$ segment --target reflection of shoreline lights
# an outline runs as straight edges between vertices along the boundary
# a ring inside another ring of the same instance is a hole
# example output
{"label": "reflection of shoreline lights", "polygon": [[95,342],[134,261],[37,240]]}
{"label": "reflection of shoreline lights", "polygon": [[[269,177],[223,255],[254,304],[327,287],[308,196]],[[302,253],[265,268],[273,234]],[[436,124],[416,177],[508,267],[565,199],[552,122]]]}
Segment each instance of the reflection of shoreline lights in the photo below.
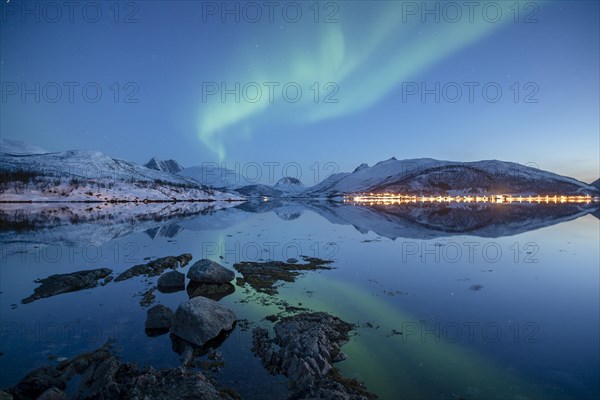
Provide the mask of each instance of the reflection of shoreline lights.
{"label": "reflection of shoreline lights", "polygon": [[350,203],[376,205],[389,205],[400,204],[423,203],[491,203],[498,204],[529,203],[546,204],[569,203],[588,204],[594,202],[598,202],[600,199],[589,195],[570,195],[520,196],[501,194],[503,195],[473,196],[426,196],[406,195],[391,193],[359,193],[350,195],[344,197],[344,203]]}

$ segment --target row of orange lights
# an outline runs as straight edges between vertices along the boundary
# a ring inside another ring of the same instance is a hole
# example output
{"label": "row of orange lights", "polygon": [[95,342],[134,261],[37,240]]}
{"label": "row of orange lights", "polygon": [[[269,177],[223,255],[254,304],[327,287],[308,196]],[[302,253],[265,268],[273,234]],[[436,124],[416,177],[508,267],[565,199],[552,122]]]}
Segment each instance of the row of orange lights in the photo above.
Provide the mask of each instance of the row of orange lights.
{"label": "row of orange lights", "polygon": [[547,203],[582,203],[586,204],[599,201],[600,199],[587,195],[576,195],[578,196],[566,195],[526,196],[500,195],[480,196],[421,196],[407,195],[388,193],[363,193],[346,196],[344,201],[354,203],[385,204],[383,205],[417,203],[431,203],[435,202],[442,203],[448,202],[467,203]]}

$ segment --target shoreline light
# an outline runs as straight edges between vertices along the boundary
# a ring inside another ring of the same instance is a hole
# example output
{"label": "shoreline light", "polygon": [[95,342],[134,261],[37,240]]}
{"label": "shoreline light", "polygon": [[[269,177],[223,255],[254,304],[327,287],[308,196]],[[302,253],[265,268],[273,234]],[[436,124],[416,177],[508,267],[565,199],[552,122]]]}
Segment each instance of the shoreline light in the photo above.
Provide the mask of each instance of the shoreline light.
{"label": "shoreline light", "polygon": [[358,193],[344,196],[344,203],[350,203],[376,205],[388,205],[418,203],[479,203],[502,204],[522,203],[553,204],[566,203],[587,204],[600,201],[600,198],[587,195],[543,195],[529,196],[502,194],[482,196],[476,195],[454,196],[444,196],[440,195],[428,196],[421,196],[392,193]]}

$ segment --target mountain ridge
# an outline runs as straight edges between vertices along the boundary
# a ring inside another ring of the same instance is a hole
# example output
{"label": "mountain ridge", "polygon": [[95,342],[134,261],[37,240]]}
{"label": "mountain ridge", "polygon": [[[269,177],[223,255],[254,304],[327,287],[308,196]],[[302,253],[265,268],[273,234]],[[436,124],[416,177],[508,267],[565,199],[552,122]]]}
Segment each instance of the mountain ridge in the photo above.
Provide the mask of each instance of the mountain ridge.
{"label": "mountain ridge", "polygon": [[[153,200],[234,198],[247,197],[317,198],[337,199],[354,193],[387,192],[411,195],[455,196],[508,194],[515,195],[599,195],[598,180],[591,184],[551,172],[507,161],[489,160],[462,162],[420,158],[399,160],[394,157],[378,162],[372,166],[362,163],[351,172],[342,172],[331,175],[313,186],[306,187],[297,178],[283,177],[273,186],[253,182],[235,171],[220,167],[214,162],[182,169],[176,160],[163,161],[154,156],[144,167],[129,161],[112,158],[98,151],[80,150],[42,153],[43,149],[16,141],[2,140],[0,167],[4,177],[0,193],[0,201],[38,200],[42,201],[65,197],[73,201],[155,199]],[[78,187],[78,179],[88,190],[82,192]],[[60,187],[54,189],[52,179]],[[96,190],[90,190],[89,185],[96,186]],[[112,190],[109,194],[106,185]]]}
{"label": "mountain ridge", "polygon": [[27,201],[126,201],[221,200],[240,199],[239,195],[222,192],[205,186],[192,179],[170,173],[147,168],[129,161],[112,158],[98,151],[82,150],[68,150],[70,151],[39,154],[16,154],[2,153],[0,164],[3,179],[0,183],[0,202]]}
{"label": "mountain ridge", "polygon": [[163,172],[176,173],[181,171],[185,168],[175,160],[171,159],[165,160],[161,160],[154,156],[146,163],[143,165],[147,168],[152,169]]}
{"label": "mountain ridge", "polygon": [[435,194],[439,195],[484,194],[499,194],[503,193],[520,194],[549,194],[549,190],[559,194],[596,194],[598,190],[593,186],[570,177],[566,177],[550,172],[511,162],[496,160],[486,160],[471,162],[444,161],[427,158],[400,160],[392,158],[369,167],[362,164],[351,173],[340,173],[332,175],[323,181],[307,189],[306,194],[313,195],[325,194],[330,197],[362,192],[391,192],[407,194]]}

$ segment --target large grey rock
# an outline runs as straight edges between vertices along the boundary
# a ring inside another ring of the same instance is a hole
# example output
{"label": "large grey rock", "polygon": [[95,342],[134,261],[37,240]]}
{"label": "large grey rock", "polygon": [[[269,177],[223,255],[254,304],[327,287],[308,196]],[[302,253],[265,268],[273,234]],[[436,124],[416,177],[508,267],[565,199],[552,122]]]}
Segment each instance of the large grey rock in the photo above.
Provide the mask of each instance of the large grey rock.
{"label": "large grey rock", "polygon": [[236,320],[236,316],[234,312],[226,307],[215,301],[204,297],[196,297],[181,304],[176,311],[171,331],[175,335],[189,342],[198,346],[202,346],[210,340],[215,338],[225,331],[231,330]]}
{"label": "large grey rock", "polygon": [[171,326],[173,321],[174,315],[173,311],[167,307],[159,304],[149,309],[147,313],[147,318],[145,324],[146,333],[153,337],[156,334],[165,333],[169,330]]}
{"label": "large grey rock", "polygon": [[159,277],[157,285],[160,292],[167,293],[176,292],[185,289],[185,276],[183,273],[176,271],[171,271],[165,273]]}
{"label": "large grey rock", "polygon": [[231,282],[236,277],[234,272],[211,260],[203,259],[193,264],[190,268],[187,274],[188,278],[198,283],[215,284],[222,284]]}

